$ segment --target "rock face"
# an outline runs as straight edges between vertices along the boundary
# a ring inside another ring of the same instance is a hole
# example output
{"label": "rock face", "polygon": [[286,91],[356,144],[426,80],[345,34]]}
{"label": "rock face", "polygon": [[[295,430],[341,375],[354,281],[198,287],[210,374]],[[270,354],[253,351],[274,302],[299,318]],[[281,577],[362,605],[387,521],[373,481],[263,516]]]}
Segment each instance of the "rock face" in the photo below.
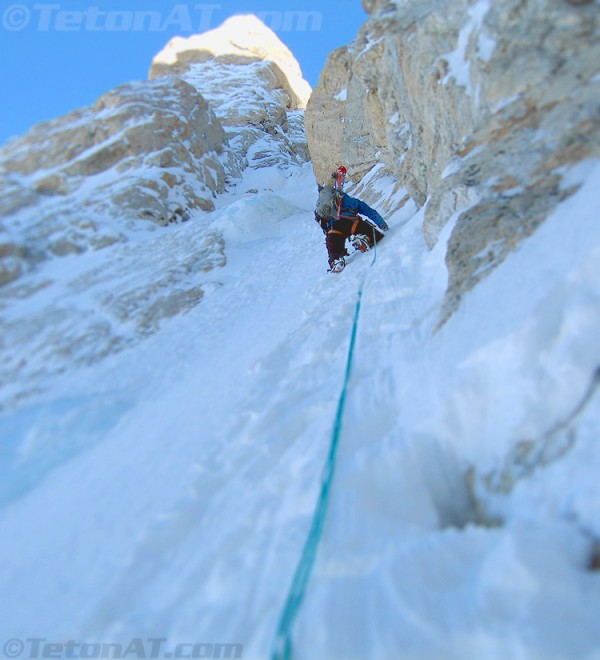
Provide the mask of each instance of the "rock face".
{"label": "rock face", "polygon": [[267,134],[274,138],[272,152],[251,155],[252,164],[267,166],[280,161],[282,156],[294,162],[306,162],[309,158],[299,112],[304,110],[311,93],[311,88],[303,78],[299,65],[292,54],[273,32],[253,15],[231,17],[219,29],[187,38],[176,37],[154,58],[149,74],[150,79],[159,79],[168,76],[184,80],[200,90],[211,106],[224,127],[230,143],[235,146],[227,167],[235,173],[246,164],[238,162],[240,154],[244,160],[254,144]]}
{"label": "rock face", "polygon": [[[0,262],[0,284],[9,282],[47,258],[102,248],[124,239],[125,221],[150,220],[160,225],[186,220],[194,210],[213,210],[213,196],[224,189],[226,173],[223,157],[227,142],[224,130],[209,105],[193,86],[181,80],[128,83],[102,95],[94,105],[37,126],[21,137],[9,141],[0,152],[0,176],[3,192],[0,196],[0,220],[14,237],[15,247]],[[115,227],[114,218],[122,222]]]}
{"label": "rock face", "polygon": [[[176,37],[154,58],[149,76],[152,79],[165,75],[177,74],[183,76],[195,69],[194,64],[212,62],[227,65],[240,65],[262,62],[271,73],[260,82],[265,83],[271,91],[280,90],[289,96],[286,101],[289,109],[304,108],[311,94],[311,88],[303,78],[299,65],[290,51],[269,28],[253,15],[231,17],[218,29],[187,38]],[[226,90],[236,94],[240,91],[225,83]],[[241,105],[247,105],[245,96]]]}
{"label": "rock face", "polygon": [[448,244],[449,285],[442,320],[455,310],[462,296],[541,224],[558,202],[573,191],[564,176],[569,167],[600,153],[600,43],[596,3],[541,0],[525,3],[514,0],[474,0],[386,2],[382,0],[364,0],[363,5],[371,15],[353,43],[332,53],[306,111],[306,130],[316,178],[324,183],[339,163],[345,163],[354,182],[383,162],[378,174],[394,177],[419,207],[426,204],[424,231],[428,244],[433,247],[446,223],[461,209]]}
{"label": "rock face", "polygon": [[[168,224],[190,210],[214,208],[211,197],[223,189],[225,172],[219,158],[226,143],[224,130],[207,103],[194,87],[181,80],[128,83],[103,95],[93,106],[75,111],[58,119],[38,125],[22,137],[10,140],[0,153],[1,175],[10,192],[0,197],[0,211],[4,217],[27,207],[42,206],[37,222],[50,226],[55,218],[71,214],[74,206],[79,217],[83,206],[87,214],[102,214],[110,205],[114,215],[153,220],[159,224]],[[44,204],[53,197],[53,205]]]}
{"label": "rock face", "polygon": [[[151,80],[129,83],[107,92],[93,105],[38,125],[0,148],[0,319],[2,323],[0,379],[1,384],[19,383],[11,397],[16,401],[28,396],[43,376],[94,362],[130,346],[156,332],[165,322],[197,305],[219,282],[205,283],[206,273],[226,265],[225,241],[218,229],[209,226],[216,196],[231,186],[247,167],[275,166],[284,169],[309,160],[303,125],[303,109],[310,91],[294,58],[276,36],[254,17],[237,17],[203,37],[172,41],[151,66]],[[194,228],[170,226],[189,220]],[[31,354],[27,361],[13,356]]]}
{"label": "rock face", "polygon": [[236,17],[204,36],[173,40],[156,59],[150,73],[151,80],[125,84],[101,96],[95,104],[33,127],[27,134],[11,140],[0,149],[0,286],[9,283],[47,258],[102,248],[125,239],[126,221],[149,220],[161,226],[186,220],[196,211],[212,211],[215,196],[249,164],[248,156],[253,144],[267,133],[273,138],[269,153],[250,153],[251,165],[307,161],[301,112],[311,91],[295,59],[278,38],[255,17]]}

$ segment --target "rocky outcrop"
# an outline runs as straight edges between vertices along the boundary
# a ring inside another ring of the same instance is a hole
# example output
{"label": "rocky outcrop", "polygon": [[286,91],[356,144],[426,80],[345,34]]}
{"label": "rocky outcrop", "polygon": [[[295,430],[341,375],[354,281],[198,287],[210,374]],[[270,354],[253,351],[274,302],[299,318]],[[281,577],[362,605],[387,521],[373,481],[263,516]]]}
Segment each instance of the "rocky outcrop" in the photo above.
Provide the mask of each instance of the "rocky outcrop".
{"label": "rocky outcrop", "polygon": [[[150,220],[160,225],[186,220],[192,211],[214,209],[213,196],[224,189],[226,172],[222,157],[227,141],[223,128],[208,104],[192,85],[181,80],[130,83],[117,88],[102,96],[94,105],[37,126],[23,136],[9,141],[0,152],[0,178],[3,184],[0,206],[8,230],[12,229],[15,247],[0,263],[0,278],[5,284],[46,258],[101,248],[124,239],[124,221]],[[119,219],[121,227],[111,224],[110,219]]]}
{"label": "rocky outcrop", "polygon": [[173,40],[151,66],[150,80],[125,84],[104,94],[91,106],[39,125],[0,148],[0,320],[2,324],[0,382],[13,403],[27,398],[45,377],[63,370],[88,365],[136,344],[159,330],[168,320],[192,309],[221,284],[211,279],[227,261],[224,238],[207,213],[214,209],[216,196],[235,184],[245,168],[277,167],[283,170],[309,159],[303,127],[303,109],[310,91],[293,56],[272,32],[253,17],[237,17],[204,37]]}
{"label": "rocky outcrop", "polygon": [[448,247],[449,282],[442,320],[455,310],[463,295],[543,222],[558,202],[574,190],[563,176],[571,166],[600,153],[600,44],[596,3],[541,0],[524,3],[517,0],[471,0],[386,2],[382,0],[364,0],[364,7],[372,14],[353,43],[332,53],[306,111],[307,137],[317,179],[325,182],[340,162],[345,164],[353,181],[358,182],[377,165],[385,164],[379,175],[392,176],[425,211],[424,232],[428,244],[433,247],[446,223],[458,212]]}
{"label": "rocky outcrop", "polygon": [[[306,162],[309,157],[300,116],[311,94],[311,88],[303,78],[299,65],[290,51],[271,30],[253,15],[231,17],[219,29],[187,38],[174,37],[154,59],[149,74],[150,79],[158,79],[167,76],[181,78],[202,92],[224,127],[230,142],[236,146],[229,162],[229,169],[236,174],[246,166],[248,153],[253,165],[267,166],[286,158],[293,163]],[[262,154],[250,154],[253,145],[266,135],[274,138],[268,159]]]}
{"label": "rocky outcrop", "polygon": [[[212,209],[211,196],[223,187],[224,172],[217,159],[226,141],[223,129],[206,102],[195,88],[183,81],[178,80],[169,85],[166,81],[130,83],[117,88],[100,97],[94,105],[71,113],[56,120],[38,125],[21,138],[10,141],[1,152],[3,176],[23,184],[26,191],[33,189],[38,196],[25,196],[16,206],[21,208],[51,196],[67,196],[76,192],[92,178],[102,174],[105,180],[95,187],[94,194],[82,200],[89,209],[96,208],[95,198],[102,196],[101,208],[111,201],[118,205],[119,213],[153,219],[160,224],[167,224],[178,211],[169,200],[169,196],[181,198],[180,207]],[[194,187],[182,178],[182,171],[194,177]],[[132,174],[135,178],[128,186],[123,184]],[[8,215],[11,209],[6,207],[3,212]]]}
{"label": "rocky outcrop", "polygon": [[[197,37],[173,39],[153,61],[149,80],[125,84],[104,94],[95,104],[33,127],[27,134],[9,141],[0,151],[0,286],[14,281],[46,259],[95,250],[126,240],[127,224],[143,219],[162,226],[187,220],[197,212],[214,210],[214,197],[225,190],[227,182],[240,176],[245,167],[304,162],[309,158],[303,131],[302,110],[311,91],[295,59],[274,33],[254,17],[234,17],[218,29]],[[261,139],[262,149],[252,148]]]}
{"label": "rocky outcrop", "polygon": [[[242,15],[229,18],[219,29],[186,38],[174,37],[153,60],[149,75],[151,80],[164,75],[177,75],[182,77],[197,70],[196,64],[215,63],[227,66],[247,65],[259,62],[264,65],[260,70],[270,72],[260,78],[261,86],[267,85],[270,91],[279,90],[287,95],[286,104],[288,109],[304,108],[311,94],[311,88],[304,79],[300,68],[294,56],[272,31],[254,15]],[[222,83],[219,95],[232,94],[241,99],[238,107],[246,107],[249,98],[239,96],[240,91],[233,85],[231,80],[214,80],[212,84]]]}

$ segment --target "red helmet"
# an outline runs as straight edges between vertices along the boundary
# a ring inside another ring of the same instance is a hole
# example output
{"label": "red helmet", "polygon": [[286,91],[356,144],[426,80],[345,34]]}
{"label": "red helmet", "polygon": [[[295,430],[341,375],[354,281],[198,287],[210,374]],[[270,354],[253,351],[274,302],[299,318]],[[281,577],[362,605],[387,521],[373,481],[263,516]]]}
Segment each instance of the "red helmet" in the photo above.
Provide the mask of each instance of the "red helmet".
{"label": "red helmet", "polygon": [[348,174],[347,173],[347,169],[342,165],[338,167],[338,172],[344,175]]}

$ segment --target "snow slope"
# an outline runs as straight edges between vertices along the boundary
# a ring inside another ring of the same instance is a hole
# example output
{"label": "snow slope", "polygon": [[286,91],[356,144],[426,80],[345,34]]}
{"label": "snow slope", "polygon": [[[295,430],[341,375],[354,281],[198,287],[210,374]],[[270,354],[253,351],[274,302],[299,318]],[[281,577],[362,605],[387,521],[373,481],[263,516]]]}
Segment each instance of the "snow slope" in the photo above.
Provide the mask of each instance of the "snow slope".
{"label": "snow slope", "polygon": [[[180,273],[203,291],[202,301],[186,313],[169,319],[145,339],[88,366],[50,370],[21,404],[7,396],[0,420],[2,481],[0,519],[0,639],[36,637],[63,644],[69,640],[126,644],[133,638],[165,638],[171,653],[178,643],[241,643],[245,658],[266,658],[313,513],[346,366],[347,351],[358,290],[364,292],[335,478],[324,536],[293,639],[298,658],[600,658],[600,574],[586,570],[594,540],[600,536],[598,481],[600,407],[592,376],[600,363],[600,231],[596,190],[600,184],[600,165],[594,161],[571,175],[583,184],[534,235],[466,297],[461,309],[441,328],[437,328],[447,277],[444,259],[449,226],[431,253],[422,236],[423,211],[406,207],[387,219],[392,229],[373,259],[361,254],[339,277],[327,274],[322,234],[311,218],[316,189],[310,167],[249,169],[236,188],[219,199],[217,210],[182,225],[131,235],[129,244],[48,264],[55,285],[43,294],[65,306],[97,310],[102,281],[77,297],[72,281],[104,266],[149,282],[194,251],[212,230],[224,235],[226,266]],[[519,440],[529,440],[531,451],[515,451]]]}

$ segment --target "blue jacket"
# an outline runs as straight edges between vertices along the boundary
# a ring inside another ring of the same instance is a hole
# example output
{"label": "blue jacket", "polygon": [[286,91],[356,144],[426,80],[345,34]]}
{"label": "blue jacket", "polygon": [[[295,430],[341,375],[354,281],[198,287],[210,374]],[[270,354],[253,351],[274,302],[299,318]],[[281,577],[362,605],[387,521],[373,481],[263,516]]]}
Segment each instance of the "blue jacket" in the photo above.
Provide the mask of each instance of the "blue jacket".
{"label": "blue jacket", "polygon": [[350,197],[347,193],[343,193],[342,203],[341,208],[340,219],[345,217],[347,218],[354,219],[359,213],[367,217],[376,225],[381,228],[385,222],[378,212],[370,207],[362,201],[356,198]]}

